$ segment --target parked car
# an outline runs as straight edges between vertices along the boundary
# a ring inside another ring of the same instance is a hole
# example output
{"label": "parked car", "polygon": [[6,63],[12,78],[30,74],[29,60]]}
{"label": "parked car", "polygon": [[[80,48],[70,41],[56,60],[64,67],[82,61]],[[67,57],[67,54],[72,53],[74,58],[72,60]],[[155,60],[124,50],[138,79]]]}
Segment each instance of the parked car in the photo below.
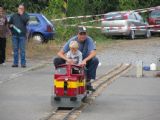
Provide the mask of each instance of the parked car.
{"label": "parked car", "polygon": [[[149,14],[148,21],[149,25],[160,25],[160,9],[158,9],[151,11]],[[160,26],[153,26],[155,27],[151,27],[151,31],[154,33],[159,31],[156,30],[160,30]]]}
{"label": "parked car", "polygon": [[104,19],[101,24],[102,24],[102,33],[103,33],[108,36],[126,36],[130,38],[131,39],[135,39],[136,36],[144,36],[145,38],[149,38],[151,36],[149,28],[145,27],[148,25],[138,13],[133,11],[121,11],[119,12],[110,12],[104,15]]}
{"label": "parked car", "polygon": [[[28,33],[28,37],[37,42],[40,43],[48,42],[48,40],[52,40],[54,38],[55,34],[55,28],[53,24],[42,14],[34,13],[29,13],[29,17],[30,17],[27,27]],[[11,15],[7,15],[8,20],[10,19]]]}

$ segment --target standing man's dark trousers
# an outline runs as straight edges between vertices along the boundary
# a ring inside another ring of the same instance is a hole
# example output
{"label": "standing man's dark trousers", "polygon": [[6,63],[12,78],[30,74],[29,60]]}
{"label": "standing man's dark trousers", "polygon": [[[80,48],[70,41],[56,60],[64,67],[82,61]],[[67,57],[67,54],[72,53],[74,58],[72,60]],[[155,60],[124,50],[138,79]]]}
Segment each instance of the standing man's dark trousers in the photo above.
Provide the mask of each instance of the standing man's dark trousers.
{"label": "standing man's dark trousers", "polygon": [[6,47],[6,38],[0,38],[0,64],[5,63],[6,57],[5,53]]}

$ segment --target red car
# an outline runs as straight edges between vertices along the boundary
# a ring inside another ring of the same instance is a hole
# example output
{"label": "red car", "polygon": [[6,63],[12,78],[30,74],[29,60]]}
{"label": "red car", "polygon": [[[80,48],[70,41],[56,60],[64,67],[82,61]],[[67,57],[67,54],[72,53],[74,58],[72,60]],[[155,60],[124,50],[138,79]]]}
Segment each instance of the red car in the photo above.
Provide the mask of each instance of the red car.
{"label": "red car", "polygon": [[[148,20],[149,25],[151,25],[151,32],[160,32],[160,9],[157,9],[155,10],[151,12],[150,12]],[[155,26],[152,26],[153,25]]]}

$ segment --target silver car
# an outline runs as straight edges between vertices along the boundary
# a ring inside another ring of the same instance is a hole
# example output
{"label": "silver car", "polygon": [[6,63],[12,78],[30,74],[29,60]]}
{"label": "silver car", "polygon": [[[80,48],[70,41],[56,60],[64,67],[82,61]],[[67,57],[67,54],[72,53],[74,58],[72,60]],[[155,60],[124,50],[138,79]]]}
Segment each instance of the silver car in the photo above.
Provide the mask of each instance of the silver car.
{"label": "silver car", "polygon": [[135,39],[136,36],[144,36],[145,38],[149,38],[151,35],[149,28],[147,28],[148,25],[138,13],[133,11],[123,11],[121,12],[110,12],[104,15],[104,19],[101,24],[102,24],[102,33],[103,33],[108,36],[126,36],[130,38],[131,39]]}

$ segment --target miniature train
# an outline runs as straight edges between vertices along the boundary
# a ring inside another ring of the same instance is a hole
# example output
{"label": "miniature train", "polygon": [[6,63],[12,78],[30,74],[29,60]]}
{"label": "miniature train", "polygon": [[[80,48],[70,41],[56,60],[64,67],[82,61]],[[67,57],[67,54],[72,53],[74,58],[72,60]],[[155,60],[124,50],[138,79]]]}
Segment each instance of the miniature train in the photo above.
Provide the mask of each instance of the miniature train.
{"label": "miniature train", "polygon": [[78,65],[64,64],[62,65],[60,65],[55,68],[54,79],[53,91],[51,99],[51,103],[53,106],[62,107],[78,107],[80,106],[83,99],[87,96],[86,83],[85,78],[85,74],[84,67]]}

